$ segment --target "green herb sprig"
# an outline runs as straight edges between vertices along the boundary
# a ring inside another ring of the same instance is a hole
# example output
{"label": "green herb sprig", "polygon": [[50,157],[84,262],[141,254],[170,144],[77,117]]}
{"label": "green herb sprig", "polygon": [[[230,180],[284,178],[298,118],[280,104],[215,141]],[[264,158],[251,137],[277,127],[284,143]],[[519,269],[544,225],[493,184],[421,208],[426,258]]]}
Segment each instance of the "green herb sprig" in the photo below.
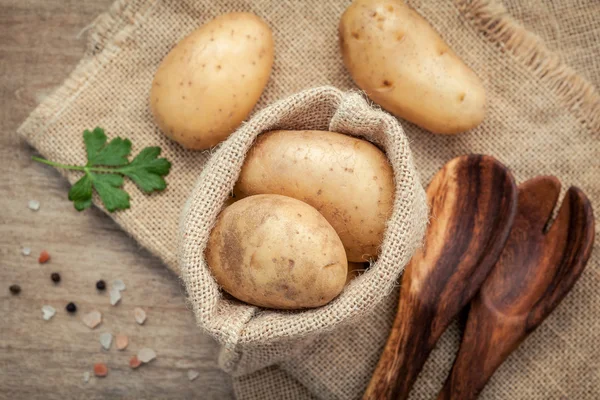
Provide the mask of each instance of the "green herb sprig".
{"label": "green herb sprig", "polygon": [[68,198],[74,203],[74,207],[79,211],[89,208],[92,203],[92,195],[94,188],[107,210],[111,212],[130,208],[130,195],[121,188],[124,183],[124,177],[128,177],[144,192],[162,191],[167,187],[164,178],[169,172],[171,164],[166,158],[158,158],[161,152],[160,147],[145,147],[130,163],[128,159],[131,152],[131,143],[128,139],[116,138],[107,143],[107,137],[102,128],[96,128],[92,131],[84,130],[83,137],[88,159],[87,164],[83,166],[67,165],[54,162],[38,157],[31,157],[35,161],[63,169],[82,171],[86,174],[74,184],[69,191]]}

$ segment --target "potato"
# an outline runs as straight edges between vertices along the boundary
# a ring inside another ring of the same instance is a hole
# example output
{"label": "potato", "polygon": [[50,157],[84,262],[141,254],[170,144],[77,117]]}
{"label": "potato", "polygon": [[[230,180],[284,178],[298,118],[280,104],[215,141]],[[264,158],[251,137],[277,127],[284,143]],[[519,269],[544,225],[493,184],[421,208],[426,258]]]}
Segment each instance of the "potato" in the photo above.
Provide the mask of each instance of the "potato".
{"label": "potato", "polygon": [[187,148],[199,150],[215,146],[233,132],[248,115],[259,99],[269,77],[274,57],[274,43],[270,29],[259,17],[250,13],[231,13],[222,15],[207,23],[179,42],[165,58],[156,72],[150,94],[150,104],[156,123],[167,136]]}
{"label": "potato", "polygon": [[355,0],[343,14],[339,27],[339,35],[344,63],[358,86],[374,101],[390,112],[435,133],[454,134],[474,128],[483,120],[485,112],[485,91],[479,78],[448,46],[427,21],[400,0]]}
{"label": "potato", "polygon": [[302,201],[279,195],[256,195],[237,201],[222,211],[214,228],[211,233],[205,254],[206,260],[216,280],[223,289],[240,300],[258,306],[281,309],[296,309],[318,307],[330,302],[341,292],[345,284],[347,273],[347,262],[343,246],[340,239],[333,228],[317,210]]}
{"label": "potato", "polygon": [[304,201],[317,209],[332,225],[342,240],[350,261],[361,262],[377,257],[387,220],[391,213],[394,197],[393,171],[384,153],[370,142],[338,133],[322,131],[272,131],[259,136],[247,156],[234,191],[240,197],[257,194],[272,193],[288,196]]}

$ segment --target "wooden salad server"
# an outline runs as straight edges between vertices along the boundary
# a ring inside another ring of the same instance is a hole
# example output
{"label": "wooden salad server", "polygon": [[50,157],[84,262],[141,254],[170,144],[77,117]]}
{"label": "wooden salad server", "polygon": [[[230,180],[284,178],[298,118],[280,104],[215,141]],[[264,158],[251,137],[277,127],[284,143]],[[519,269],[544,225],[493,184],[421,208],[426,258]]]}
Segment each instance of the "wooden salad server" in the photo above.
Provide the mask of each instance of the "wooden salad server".
{"label": "wooden salad server", "polygon": [[370,383],[364,395],[363,399],[406,399],[410,389],[434,345],[451,321],[475,294],[497,260],[505,244],[516,213],[517,199],[517,188],[509,170],[492,157],[479,155],[468,155],[456,158],[447,163],[434,177],[427,190],[427,196],[431,214],[430,222],[425,237],[424,248],[416,252],[403,274],[398,310],[389,337]]}
{"label": "wooden salad server", "polygon": [[475,399],[498,367],[508,356],[556,307],[573,286],[581,274],[590,256],[594,239],[594,222],[591,204],[583,192],[575,187],[569,189],[554,222],[546,229],[560,193],[560,182],[554,177],[537,177],[519,185],[518,211],[509,239],[503,252],[478,294],[472,301],[461,345],[451,373],[437,400],[451,399],[462,400]]}

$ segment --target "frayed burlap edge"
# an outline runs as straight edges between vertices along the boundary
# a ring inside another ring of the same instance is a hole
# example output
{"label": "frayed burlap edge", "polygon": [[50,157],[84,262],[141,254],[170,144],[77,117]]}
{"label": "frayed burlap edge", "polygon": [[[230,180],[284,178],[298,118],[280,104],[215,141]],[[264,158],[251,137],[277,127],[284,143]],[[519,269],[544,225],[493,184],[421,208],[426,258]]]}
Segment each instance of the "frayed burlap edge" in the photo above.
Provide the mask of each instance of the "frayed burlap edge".
{"label": "frayed burlap edge", "polygon": [[[145,20],[146,13],[152,8],[156,1],[152,2],[141,0],[116,0],[106,13],[101,14],[90,24],[86,56],[79,62],[69,77],[64,80],[61,86],[45,98],[43,102],[32,112],[24,123],[18,128],[18,132],[28,139],[33,139],[35,135],[42,132],[45,126],[49,124],[59,116],[62,109],[66,108],[79,92],[85,89],[89,81],[93,80],[95,74],[117,54],[122,50],[120,43],[130,36],[137,26]],[[115,27],[122,27],[117,33]]]}
{"label": "frayed burlap edge", "polygon": [[462,14],[465,20],[469,22],[489,40],[498,46],[522,65],[529,69],[538,80],[545,84],[577,117],[582,124],[593,133],[600,133],[600,96],[594,86],[582,77],[556,54],[546,47],[541,38],[526,29],[510,15],[503,4],[496,0],[455,0],[455,4]]}
{"label": "frayed burlap edge", "polygon": [[[159,0],[117,0],[111,6],[108,11],[98,16],[88,28],[88,45],[86,54],[71,73],[56,90],[46,97],[16,131],[31,145],[38,149],[43,157],[48,155],[36,145],[39,136],[44,134],[47,127],[60,117],[63,111],[94,81],[96,74],[122,51],[126,50],[123,45],[136,29],[145,22],[147,17]],[[157,241],[152,240],[153,234],[143,227],[141,223],[134,228],[142,234],[135,236],[136,241],[156,255],[172,270],[179,274],[176,254]],[[58,172],[67,179],[72,176],[72,171],[59,169]],[[112,219],[121,224],[119,213],[109,214]],[[104,210],[102,205],[95,196],[93,204]],[[59,157],[54,161],[63,162]]]}
{"label": "frayed burlap edge", "polygon": [[128,25],[135,27],[138,23],[143,21],[147,12],[153,8],[159,0],[147,0],[143,1],[137,0],[116,0],[110,7],[107,12],[99,15],[90,26],[90,30],[88,35],[87,50],[89,55],[100,53],[110,40],[117,35],[122,39],[129,35],[130,31],[124,36],[121,35],[122,30]]}

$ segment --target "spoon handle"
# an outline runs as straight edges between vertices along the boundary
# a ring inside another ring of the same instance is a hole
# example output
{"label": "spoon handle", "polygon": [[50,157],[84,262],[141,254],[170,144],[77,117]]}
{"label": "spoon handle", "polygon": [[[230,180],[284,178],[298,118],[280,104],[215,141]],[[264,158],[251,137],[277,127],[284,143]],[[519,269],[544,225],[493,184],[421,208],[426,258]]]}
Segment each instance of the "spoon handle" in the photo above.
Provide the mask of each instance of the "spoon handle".
{"label": "spoon handle", "polygon": [[480,297],[476,297],[472,302],[467,323],[459,351],[451,373],[436,400],[475,400],[495,371],[508,355],[521,343],[524,338],[523,326],[524,318],[517,320],[505,320],[483,305]]}
{"label": "spoon handle", "polygon": [[429,332],[424,332],[421,326],[429,324],[432,316],[426,315],[418,305],[418,300],[408,294],[410,285],[404,285],[401,290],[401,299],[394,323],[378,364],[362,400],[406,399],[412,386],[424,364],[431,350]]}
{"label": "spoon handle", "polygon": [[412,386],[436,342],[453,319],[476,293],[500,254],[508,236],[516,211],[517,190],[512,176],[505,166],[489,156],[469,155],[451,160],[435,175],[426,192],[432,216],[425,238],[425,245],[414,254],[403,275],[397,313],[390,335],[363,399],[406,399]]}

